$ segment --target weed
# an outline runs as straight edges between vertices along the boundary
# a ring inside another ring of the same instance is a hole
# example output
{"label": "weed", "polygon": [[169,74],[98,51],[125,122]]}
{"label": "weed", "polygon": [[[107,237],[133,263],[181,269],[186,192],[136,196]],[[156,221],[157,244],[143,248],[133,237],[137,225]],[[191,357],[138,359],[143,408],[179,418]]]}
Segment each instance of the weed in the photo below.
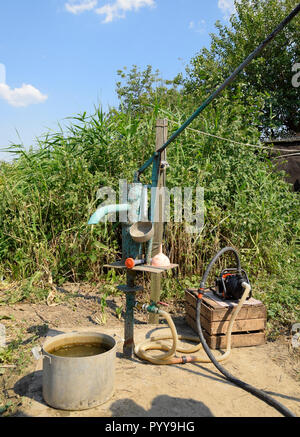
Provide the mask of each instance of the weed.
{"label": "weed", "polygon": [[101,320],[101,324],[106,324],[107,318],[106,312],[107,304],[107,298],[109,294],[107,292],[103,294],[100,300],[100,304]]}
{"label": "weed", "polygon": [[1,415],[7,411],[13,404],[13,402],[11,401],[9,401],[5,403],[6,404],[1,406],[0,404],[0,415]]}
{"label": "weed", "polygon": [[116,307],[116,315],[119,320],[121,320],[123,308],[123,305],[122,305],[118,307]]}

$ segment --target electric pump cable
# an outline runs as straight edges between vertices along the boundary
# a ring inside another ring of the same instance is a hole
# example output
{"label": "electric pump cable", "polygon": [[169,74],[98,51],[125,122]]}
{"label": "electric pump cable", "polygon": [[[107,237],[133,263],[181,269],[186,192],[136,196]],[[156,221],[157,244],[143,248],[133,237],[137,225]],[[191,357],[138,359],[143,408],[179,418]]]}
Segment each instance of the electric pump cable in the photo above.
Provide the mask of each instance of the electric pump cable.
{"label": "electric pump cable", "polygon": [[[279,148],[268,146],[264,146],[260,144],[254,145],[255,144],[244,143],[227,138],[216,135],[196,129],[190,128],[188,126],[187,130],[197,133],[224,141],[231,142],[231,143],[246,147],[251,147],[251,148],[267,150],[272,151],[289,152],[298,154],[300,150],[292,149]],[[179,125],[179,122],[167,118],[167,120],[171,123]],[[292,155],[283,155],[286,156],[294,156]],[[276,142],[276,140],[273,141]]]}

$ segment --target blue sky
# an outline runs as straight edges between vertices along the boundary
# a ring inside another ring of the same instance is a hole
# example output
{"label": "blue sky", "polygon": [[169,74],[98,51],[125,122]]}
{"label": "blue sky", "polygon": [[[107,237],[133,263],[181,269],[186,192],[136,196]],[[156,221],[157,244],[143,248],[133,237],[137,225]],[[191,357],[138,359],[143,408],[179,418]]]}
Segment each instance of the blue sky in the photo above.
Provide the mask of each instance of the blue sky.
{"label": "blue sky", "polygon": [[[59,123],[64,124],[64,118],[86,111],[91,114],[95,105],[102,104],[104,109],[118,105],[115,89],[118,69],[135,64],[142,68],[150,64],[155,70],[159,69],[164,80],[172,78],[179,72],[183,72],[190,59],[204,46],[209,46],[210,39],[209,34],[215,30],[214,23],[218,20],[225,21],[233,10],[233,0],[15,0],[11,0],[0,4],[0,150],[15,142],[22,141],[26,148],[35,142],[35,138],[50,130],[56,130]],[[0,151],[0,160],[8,160],[10,155],[5,152]]]}

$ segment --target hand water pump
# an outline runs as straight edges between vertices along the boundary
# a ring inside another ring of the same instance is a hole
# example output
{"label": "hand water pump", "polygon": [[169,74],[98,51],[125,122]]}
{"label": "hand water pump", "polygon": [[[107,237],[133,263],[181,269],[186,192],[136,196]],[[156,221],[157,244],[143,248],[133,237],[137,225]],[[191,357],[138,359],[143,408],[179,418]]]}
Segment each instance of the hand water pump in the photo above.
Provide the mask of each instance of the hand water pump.
{"label": "hand water pump", "polygon": [[[151,199],[151,213],[149,218],[145,201],[145,194],[149,186],[143,185],[140,181],[140,177],[152,164],[152,182],[150,187],[154,193],[158,186],[159,174],[165,164],[162,160],[162,154],[166,149],[194,120],[211,102],[219,96],[226,87],[232,83],[241,71],[247,67],[250,63],[287,25],[300,11],[300,3],[278,26],[201,105],[192,115],[134,174],[134,182],[128,185],[128,197],[127,202],[117,205],[111,205],[100,208],[92,215],[88,223],[92,225],[99,223],[102,217],[112,212],[127,213],[129,218],[122,223],[122,260],[108,266],[112,268],[125,268],[127,275],[127,284],[117,287],[126,293],[125,338],[123,350],[124,356],[128,358],[132,356],[134,347],[133,332],[134,322],[133,311],[136,304],[135,295],[142,288],[135,286],[135,276],[138,271],[147,271],[160,273],[168,268],[176,268],[176,264],[159,268],[151,266],[154,232],[154,227],[157,205],[157,197],[156,193]],[[214,358],[207,346],[201,330],[200,319],[200,310],[202,289],[200,285],[197,311],[198,315],[198,332],[203,347],[209,358],[228,379],[260,398],[288,416],[295,416],[290,411],[264,393],[242,382],[228,374]],[[241,297],[243,288],[248,291],[242,295],[246,298],[250,290],[247,281],[230,279],[230,288]],[[218,285],[221,294],[226,289],[225,275],[231,273],[223,271]],[[148,311],[157,312],[158,308],[154,304],[146,307]],[[143,246],[145,242],[146,250],[143,255]],[[168,356],[175,352],[169,351]],[[201,283],[205,283],[204,278]]]}

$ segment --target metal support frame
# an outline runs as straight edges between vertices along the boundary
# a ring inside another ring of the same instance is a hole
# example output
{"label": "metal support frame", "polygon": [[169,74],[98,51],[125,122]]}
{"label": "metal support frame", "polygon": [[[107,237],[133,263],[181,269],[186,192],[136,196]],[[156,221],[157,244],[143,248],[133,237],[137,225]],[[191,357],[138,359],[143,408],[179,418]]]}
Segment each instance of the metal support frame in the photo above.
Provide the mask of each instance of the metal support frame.
{"label": "metal support frame", "polygon": [[122,286],[123,285],[116,287],[121,291],[125,292],[126,296],[126,311],[125,315],[124,336],[123,353],[125,358],[131,358],[133,354],[134,344],[134,309],[136,298],[136,292],[144,290],[142,289],[144,288],[133,285],[135,284],[136,272],[134,271],[127,270],[127,284]]}

